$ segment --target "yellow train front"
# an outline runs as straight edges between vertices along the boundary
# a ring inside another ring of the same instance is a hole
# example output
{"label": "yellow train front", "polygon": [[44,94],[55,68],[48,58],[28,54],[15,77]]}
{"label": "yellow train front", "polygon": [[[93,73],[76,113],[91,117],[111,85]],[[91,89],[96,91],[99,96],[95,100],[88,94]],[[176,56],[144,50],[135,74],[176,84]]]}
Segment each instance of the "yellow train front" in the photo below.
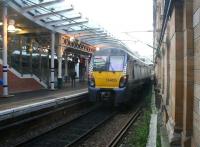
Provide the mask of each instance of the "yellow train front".
{"label": "yellow train front", "polygon": [[112,102],[116,107],[122,104],[126,104],[132,98],[135,91],[141,90],[144,85],[150,81],[151,75],[151,70],[149,66],[142,61],[136,58],[123,50],[115,48],[110,48],[108,49],[103,49],[99,51],[95,52],[91,59],[89,71],[88,76],[89,77],[88,82],[88,88],[90,97],[90,101],[96,102],[97,101],[106,100]]}
{"label": "yellow train front", "polygon": [[126,74],[127,60],[127,55],[124,51],[117,49],[105,49],[99,51],[95,53],[91,60],[90,68],[89,73],[89,78],[88,82],[89,86],[88,85],[90,97],[91,102],[92,101],[96,101],[105,100],[114,102],[115,105],[124,102],[124,97],[126,94],[126,86],[128,78]]}

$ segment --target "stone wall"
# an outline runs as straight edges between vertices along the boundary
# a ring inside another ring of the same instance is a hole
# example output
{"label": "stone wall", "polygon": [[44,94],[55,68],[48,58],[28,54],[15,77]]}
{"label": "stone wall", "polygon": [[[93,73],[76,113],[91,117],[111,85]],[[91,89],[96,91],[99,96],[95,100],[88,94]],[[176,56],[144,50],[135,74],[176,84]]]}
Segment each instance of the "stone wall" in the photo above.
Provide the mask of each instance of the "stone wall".
{"label": "stone wall", "polygon": [[193,147],[199,147],[200,143],[200,1],[198,0],[193,0],[193,20],[194,38],[194,101],[193,106],[194,104],[193,111],[193,137],[192,141]]}
{"label": "stone wall", "polygon": [[[159,58],[160,64],[156,64],[156,69],[160,69],[162,71],[159,71],[160,78],[158,83],[161,83],[160,95],[162,96],[162,106],[163,119],[167,129],[169,138],[171,145],[175,144],[175,145],[184,147],[188,147],[192,145],[195,147],[200,144],[200,133],[199,128],[200,119],[199,115],[200,109],[199,104],[200,106],[200,91],[200,72],[198,71],[200,66],[200,56],[196,55],[200,52],[200,39],[197,37],[200,36],[200,0],[179,0],[175,1],[174,0],[172,12],[167,23],[167,28],[165,31],[165,35],[161,45],[161,57]],[[164,0],[157,1],[157,5],[164,5]],[[156,22],[162,24],[162,20],[156,19],[159,17],[154,17]],[[156,15],[160,15],[161,11],[157,11]],[[159,40],[159,36],[154,40]],[[164,6],[157,6],[158,8]],[[157,24],[156,27],[161,26]]]}

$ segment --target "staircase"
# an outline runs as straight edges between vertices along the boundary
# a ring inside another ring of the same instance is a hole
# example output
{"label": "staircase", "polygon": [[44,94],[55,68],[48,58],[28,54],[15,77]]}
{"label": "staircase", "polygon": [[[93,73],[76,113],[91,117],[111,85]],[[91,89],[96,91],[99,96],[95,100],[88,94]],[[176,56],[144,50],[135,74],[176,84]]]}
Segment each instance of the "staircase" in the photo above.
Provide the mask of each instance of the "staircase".
{"label": "staircase", "polygon": [[[40,89],[47,88],[49,83],[49,60],[48,49],[44,50],[38,43],[31,41],[27,37],[15,36],[16,37],[11,37],[11,40],[8,45],[8,83],[9,93],[14,93],[21,92],[38,90]],[[0,52],[0,67],[2,70],[2,52]],[[0,78],[2,79],[3,77],[3,73],[1,69],[0,74]],[[2,94],[2,92],[3,88],[1,86],[0,88],[0,94]],[[0,40],[0,44],[1,46],[1,42]]]}

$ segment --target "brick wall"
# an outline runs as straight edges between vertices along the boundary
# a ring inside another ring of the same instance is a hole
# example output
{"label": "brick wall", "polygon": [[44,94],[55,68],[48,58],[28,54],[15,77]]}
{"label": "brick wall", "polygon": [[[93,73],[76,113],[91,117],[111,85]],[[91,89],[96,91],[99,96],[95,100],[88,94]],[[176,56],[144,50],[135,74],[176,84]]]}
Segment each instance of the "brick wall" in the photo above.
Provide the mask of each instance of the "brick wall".
{"label": "brick wall", "polygon": [[[35,80],[31,78],[20,78],[16,76],[16,75],[9,71],[8,74],[8,83],[9,93],[15,93],[22,92],[31,91],[38,90],[43,88],[42,85]],[[0,76],[2,80],[2,65],[0,65]],[[0,95],[2,95],[3,91],[3,89],[1,85],[0,87]]]}

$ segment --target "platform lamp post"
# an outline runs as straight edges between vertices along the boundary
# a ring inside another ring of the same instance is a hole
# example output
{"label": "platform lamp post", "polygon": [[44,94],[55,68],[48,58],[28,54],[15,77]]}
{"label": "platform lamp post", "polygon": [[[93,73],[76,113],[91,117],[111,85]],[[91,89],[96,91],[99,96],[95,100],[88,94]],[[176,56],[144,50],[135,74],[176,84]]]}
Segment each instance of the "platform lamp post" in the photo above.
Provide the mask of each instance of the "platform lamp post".
{"label": "platform lamp post", "polygon": [[3,96],[7,97],[8,95],[8,78],[7,71],[8,73],[7,57],[7,30],[8,32],[7,27],[8,27],[7,20],[8,22],[7,16],[8,18],[7,13],[7,4],[5,1],[3,4],[3,19],[2,17],[3,21]]}

